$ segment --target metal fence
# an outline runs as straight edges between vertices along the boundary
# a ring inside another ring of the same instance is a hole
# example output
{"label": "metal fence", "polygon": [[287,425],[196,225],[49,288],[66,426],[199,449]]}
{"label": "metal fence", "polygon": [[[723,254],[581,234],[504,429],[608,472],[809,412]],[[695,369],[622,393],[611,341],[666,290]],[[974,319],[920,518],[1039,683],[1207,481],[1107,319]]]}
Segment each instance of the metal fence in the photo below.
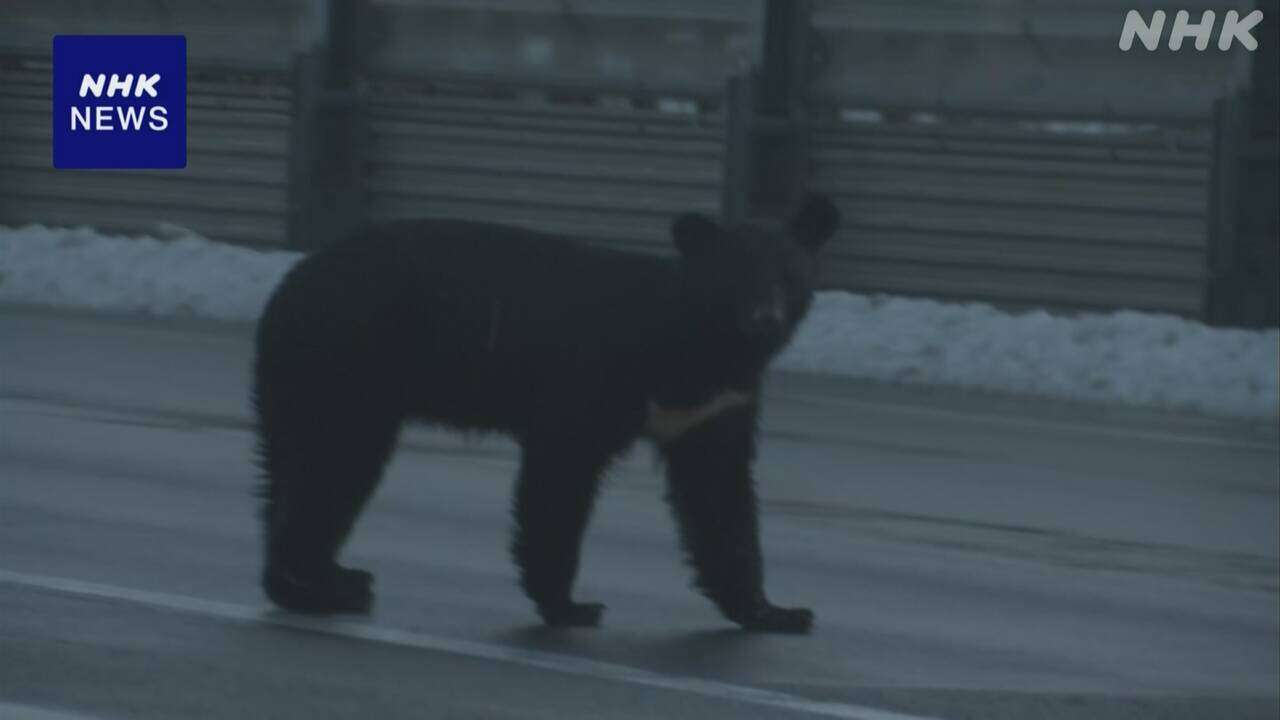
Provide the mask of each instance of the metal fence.
{"label": "metal fence", "polygon": [[[1169,5],[1155,0],[1092,0],[1053,7],[1009,0],[857,1],[609,0],[283,0],[210,4],[186,0],[139,4],[108,0],[105,25],[70,0],[16,0],[0,37],[0,223],[92,224],[112,231],[147,232],[158,222],[173,222],[225,241],[310,248],[365,222],[404,216],[464,216],[514,223],[663,253],[670,216],[689,209],[737,217],[774,214],[806,186],[833,193],[847,220],[832,248],[827,284],[857,291],[982,300],[1063,310],[1133,307],[1232,322],[1242,312],[1213,299],[1233,265],[1213,243],[1238,242],[1222,230],[1237,204],[1221,166],[1233,133],[1224,131],[1222,103],[1246,104],[1251,67],[1247,53],[1120,53],[1115,43],[1126,9]],[[178,172],[53,172],[49,158],[49,41],[53,32],[184,32],[189,46],[189,167]]]}
{"label": "metal fence", "polygon": [[281,244],[286,234],[287,174],[292,92],[288,76],[280,73],[204,73],[193,68],[188,87],[188,168],[182,171],[59,171],[52,168],[50,141],[51,72],[46,57],[10,58],[0,69],[0,221],[8,224],[89,225],[115,231],[148,232],[161,222],[187,227],[215,238],[241,243]]}
{"label": "metal fence", "polygon": [[517,100],[425,97],[378,92],[370,97],[366,112],[368,135],[365,175],[369,217],[376,220],[427,214],[490,219],[645,249],[665,249],[669,244],[666,235],[672,216],[689,209],[717,214],[724,135],[716,117],[684,117],[654,110],[534,105]]}
{"label": "metal fence", "polygon": [[973,126],[957,123],[914,125],[827,123],[812,126],[812,183],[834,194],[846,220],[834,245],[835,275],[850,286],[891,293],[982,299],[1006,304],[1077,308],[1137,307],[1189,315],[1199,314],[1205,274],[1206,230],[1210,151],[1207,129],[1173,135],[1165,129],[1098,136],[1011,122]]}

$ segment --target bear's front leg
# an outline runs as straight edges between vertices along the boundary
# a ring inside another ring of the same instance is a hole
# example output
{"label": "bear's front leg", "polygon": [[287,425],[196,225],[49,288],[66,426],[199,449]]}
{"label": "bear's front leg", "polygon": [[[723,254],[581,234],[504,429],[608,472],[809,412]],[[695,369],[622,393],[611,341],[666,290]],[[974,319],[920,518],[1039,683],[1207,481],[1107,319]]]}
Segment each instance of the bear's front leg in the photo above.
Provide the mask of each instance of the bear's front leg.
{"label": "bear's front leg", "polygon": [[594,462],[583,449],[573,443],[542,439],[527,439],[523,444],[522,462],[517,481],[513,509],[516,524],[512,552],[524,591],[533,600],[542,619],[549,626],[598,626],[605,607],[599,603],[577,603],[572,600],[572,587],[578,567],[581,542],[598,487],[603,462]]}
{"label": "bear's front leg", "polygon": [[814,615],[809,609],[776,607],[765,598],[757,516],[757,500],[750,467],[754,459],[758,406],[754,402],[744,407],[728,410],[661,446],[667,463],[668,499],[674,512],[685,552],[694,570],[696,587],[713,601],[726,617],[749,631],[803,633],[810,629]]}

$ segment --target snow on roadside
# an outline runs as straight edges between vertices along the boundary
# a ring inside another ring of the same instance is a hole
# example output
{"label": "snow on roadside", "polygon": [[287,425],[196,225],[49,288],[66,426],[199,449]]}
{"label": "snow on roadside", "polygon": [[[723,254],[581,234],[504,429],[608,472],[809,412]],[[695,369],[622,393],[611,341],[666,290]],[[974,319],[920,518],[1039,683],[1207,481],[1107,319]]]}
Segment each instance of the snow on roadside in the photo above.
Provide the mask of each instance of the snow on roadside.
{"label": "snow on roadside", "polygon": [[[1213,414],[1273,418],[1280,414],[1280,332],[1219,329],[1171,316],[1128,311],[1061,318],[1039,311],[1013,315],[987,305],[826,292],[819,295],[811,315],[777,365],[782,368],[822,372],[883,381],[957,386],[1068,399],[1199,410]],[[182,231],[170,232],[167,240],[102,235],[88,228],[58,229],[30,226],[16,229],[0,227],[0,302],[251,322],[258,316],[272,289],[300,255],[292,252],[265,252],[211,242]]]}
{"label": "snow on roadside", "polygon": [[170,240],[104,235],[85,227],[69,229],[28,226],[19,229],[0,227],[0,302],[7,302],[165,316],[186,316],[235,321],[252,321],[260,314],[274,286],[302,255],[294,252],[265,252],[209,241],[177,228],[169,232]]}
{"label": "snow on roadside", "polygon": [[777,363],[780,367],[888,381],[966,387],[1077,400],[1200,410],[1208,413],[1252,417],[1276,417],[1280,410],[1280,332],[1214,328],[1174,316],[1128,311],[1067,317],[1035,311],[1013,315],[981,303],[945,303],[929,300],[823,292],[803,328]]}

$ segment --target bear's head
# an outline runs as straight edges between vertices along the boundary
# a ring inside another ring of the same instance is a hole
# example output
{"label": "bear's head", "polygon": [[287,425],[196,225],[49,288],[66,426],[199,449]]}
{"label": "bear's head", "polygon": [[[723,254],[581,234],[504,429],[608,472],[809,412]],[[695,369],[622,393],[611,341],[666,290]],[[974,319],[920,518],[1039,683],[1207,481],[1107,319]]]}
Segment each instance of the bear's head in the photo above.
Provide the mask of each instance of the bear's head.
{"label": "bear's head", "polygon": [[811,305],[818,269],[818,251],[837,229],[840,215],[831,200],[824,195],[808,195],[786,222],[776,225],[753,223],[725,226],[702,214],[684,214],[672,222],[672,235],[681,257],[682,311],[691,315],[683,319],[707,340],[763,364],[787,342]]}

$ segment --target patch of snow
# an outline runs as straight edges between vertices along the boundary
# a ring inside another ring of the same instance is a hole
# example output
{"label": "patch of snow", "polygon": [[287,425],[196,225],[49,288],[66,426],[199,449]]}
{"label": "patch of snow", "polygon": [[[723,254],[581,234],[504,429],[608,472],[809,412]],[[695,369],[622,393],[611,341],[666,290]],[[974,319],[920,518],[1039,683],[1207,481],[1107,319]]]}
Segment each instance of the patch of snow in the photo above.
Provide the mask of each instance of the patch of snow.
{"label": "patch of snow", "polygon": [[263,252],[210,241],[177,228],[163,228],[166,240],[105,235],[86,227],[70,229],[29,226],[16,229],[0,227],[0,302],[6,302],[165,316],[186,316],[237,321],[252,321],[260,314],[272,289],[302,255],[294,252]]}
{"label": "patch of snow", "polygon": [[884,122],[884,114],[877,110],[865,109],[842,109],[839,114],[840,120],[846,123],[859,124],[880,124]]}
{"label": "patch of snow", "polygon": [[535,36],[526,40],[522,49],[525,62],[534,66],[541,66],[549,64],[553,58],[554,52],[554,44],[549,37]]}
{"label": "patch of snow", "polygon": [[1055,134],[1099,136],[1109,135],[1113,136],[1143,134],[1148,134],[1159,132],[1161,128],[1156,125],[1148,123],[1130,123],[1095,121],[1056,120],[1052,121],[1022,123],[1025,128],[1040,130]]}
{"label": "patch of snow", "polygon": [[[1040,311],[1012,314],[981,303],[946,303],[928,300],[820,292],[810,315],[776,365],[782,368],[844,375],[881,381],[957,386],[1059,398],[1195,410],[1222,415],[1273,418],[1280,414],[1280,332],[1213,328],[1178,317],[1130,311],[1064,317]],[[29,226],[17,229],[0,227],[0,302],[168,316],[187,316],[250,322],[256,320],[272,290],[302,254],[294,252],[268,252],[211,242],[180,229],[167,228],[165,240],[104,235],[88,228],[62,229]]]}
{"label": "patch of snow", "polygon": [[837,374],[883,381],[966,387],[1084,401],[1114,402],[1249,417],[1276,417],[1280,412],[1280,331],[1215,328],[1176,316],[1132,311],[1058,316],[1042,311],[1013,314],[982,303],[945,303],[932,300],[820,292],[808,320],[776,365],[783,368]]}
{"label": "patch of snow", "polygon": [[698,112],[697,102],[693,100],[680,98],[664,97],[657,100],[656,107],[660,112],[672,114],[691,115],[696,115]]}

